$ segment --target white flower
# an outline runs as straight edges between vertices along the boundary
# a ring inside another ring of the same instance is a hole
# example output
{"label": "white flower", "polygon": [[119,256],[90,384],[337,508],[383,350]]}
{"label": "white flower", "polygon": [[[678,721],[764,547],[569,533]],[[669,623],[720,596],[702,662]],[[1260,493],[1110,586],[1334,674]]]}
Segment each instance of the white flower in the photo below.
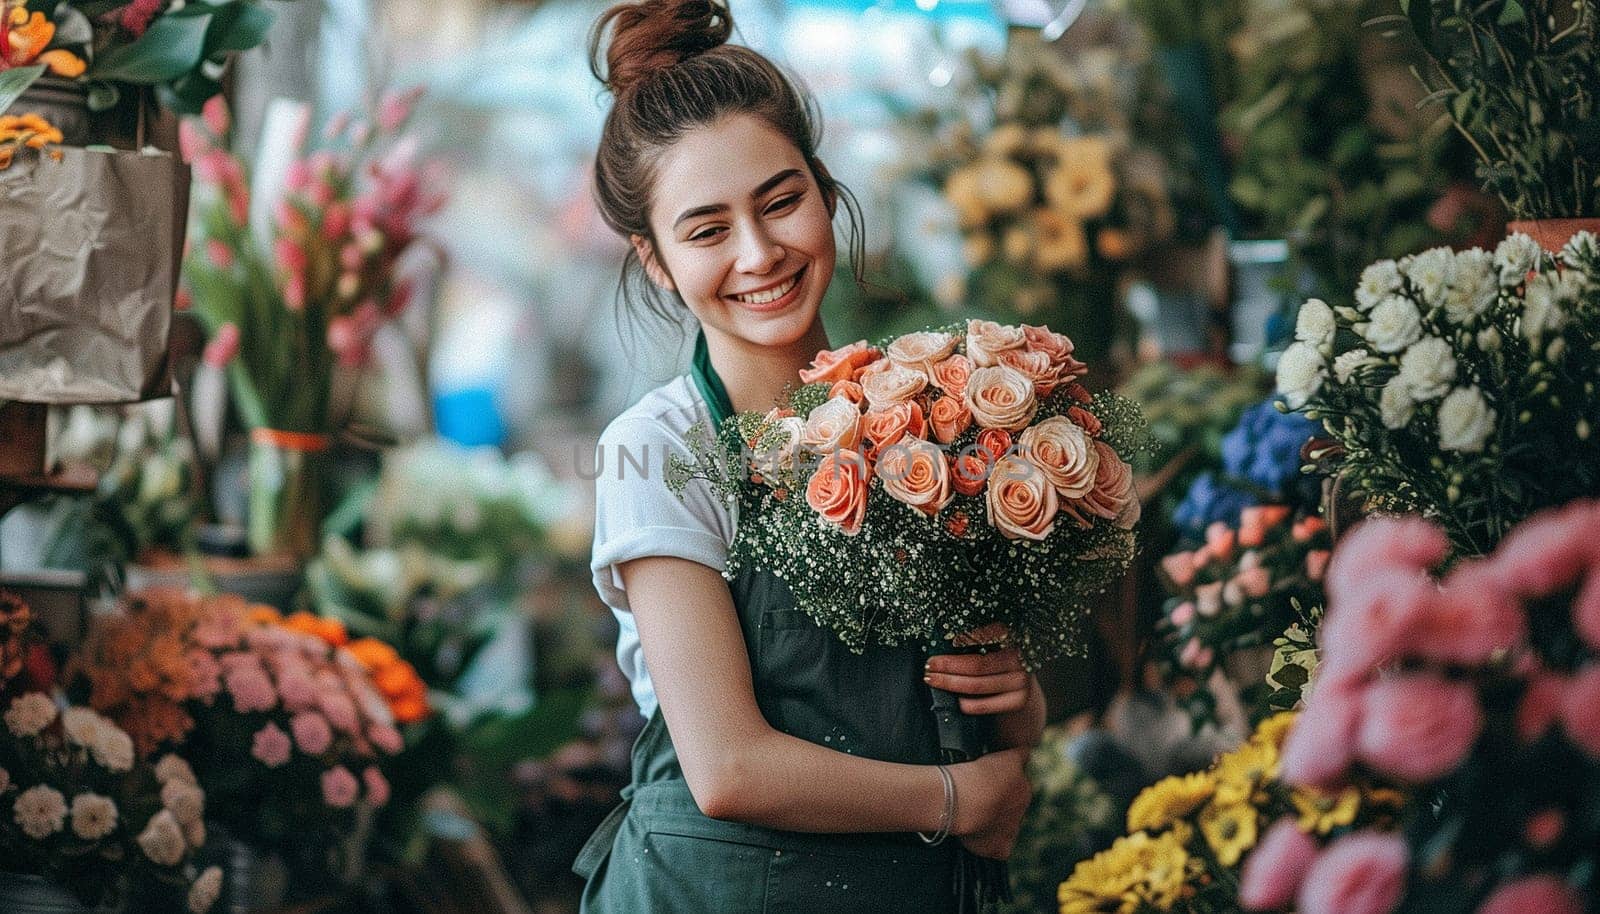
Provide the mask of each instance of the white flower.
{"label": "white flower", "polygon": [[1277,367],[1277,390],[1283,396],[1290,409],[1300,409],[1320,389],[1325,377],[1325,365],[1323,356],[1314,345],[1301,341],[1290,345],[1281,355]]}
{"label": "white flower", "polygon": [[1558,330],[1565,322],[1565,311],[1563,307],[1562,282],[1555,273],[1538,273],[1528,280],[1525,292],[1521,322],[1521,334],[1531,343],[1537,345],[1547,332]]}
{"label": "white flower", "polygon": [[190,783],[197,783],[197,778],[188,762],[175,754],[168,753],[159,760],[155,767],[154,772],[158,782],[164,784],[173,780],[178,780]]}
{"label": "white flower", "polygon": [[1409,388],[1402,377],[1395,376],[1382,389],[1379,400],[1380,418],[1386,428],[1397,430],[1406,427],[1414,416],[1415,402]]}
{"label": "white flower", "polygon": [[1393,353],[1401,351],[1421,336],[1422,330],[1420,313],[1412,302],[1400,296],[1390,296],[1372,309],[1369,322],[1357,326],[1358,331],[1380,352]]}
{"label": "white flower", "polygon": [[1600,258],[1600,242],[1592,232],[1586,230],[1576,233],[1561,250],[1561,259],[1567,266],[1578,269],[1585,269],[1586,265]]}
{"label": "white flower", "polygon": [[91,793],[81,793],[74,798],[71,806],[72,830],[81,839],[92,841],[105,837],[115,830],[118,820],[118,812],[115,803],[107,797]]}
{"label": "white flower", "polygon": [[187,902],[191,914],[206,914],[219,897],[222,884],[223,873],[219,866],[210,866],[197,877],[188,894]]}
{"label": "white flower", "polygon": [[31,737],[37,735],[56,720],[57,706],[49,697],[41,693],[31,692],[16,698],[4,715],[5,723],[15,737]]}
{"label": "white flower", "polygon": [[794,458],[799,448],[806,429],[806,421],[796,415],[775,419],[763,432],[752,456],[757,468],[766,473],[775,473],[794,467]]}
{"label": "white flower", "polygon": [[1488,252],[1475,248],[1456,256],[1453,280],[1444,302],[1445,312],[1449,320],[1457,324],[1470,325],[1480,315],[1493,306],[1499,293],[1492,256]]}
{"label": "white flower", "polygon": [[1494,261],[1499,273],[1499,282],[1503,287],[1512,288],[1522,284],[1526,280],[1526,275],[1541,259],[1542,249],[1534,239],[1523,233],[1511,234],[1497,246],[1494,256]]}
{"label": "white flower", "polygon": [[63,731],[68,741],[78,746],[87,748],[93,746],[101,729],[102,717],[91,709],[82,707],[70,707],[62,713]]}
{"label": "white flower", "polygon": [[160,866],[174,866],[182,861],[186,848],[181,828],[171,812],[163,809],[151,817],[145,828],[136,839],[141,849],[150,860]]}
{"label": "white flower", "polygon": [[172,812],[180,824],[187,825],[200,819],[204,811],[204,792],[194,784],[178,780],[173,780],[162,786],[161,797],[164,807]]}
{"label": "white flower", "polygon": [[1480,452],[1494,428],[1496,417],[1495,411],[1489,407],[1482,394],[1476,387],[1462,387],[1451,391],[1440,404],[1438,417],[1440,445],[1441,449],[1469,453]]}
{"label": "white flower", "polygon": [[1499,350],[1503,341],[1499,330],[1491,325],[1478,331],[1476,341],[1479,348],[1486,352],[1493,352]]}
{"label": "white flower", "polygon": [[1454,278],[1455,259],[1452,251],[1445,247],[1437,247],[1418,254],[1408,260],[1404,266],[1405,273],[1420,293],[1423,303],[1430,307],[1436,307],[1444,303],[1446,293]]}
{"label": "white flower", "polygon": [[67,808],[64,796],[58,791],[46,785],[38,785],[20,793],[14,804],[14,819],[28,836],[37,840],[42,840],[62,829],[67,815]]}
{"label": "white flower", "polygon": [[1348,384],[1358,369],[1377,362],[1366,348],[1356,348],[1342,353],[1333,360],[1333,373],[1336,380],[1341,384]]}
{"label": "white flower", "polygon": [[1335,316],[1331,308],[1322,299],[1312,298],[1303,303],[1298,313],[1296,325],[1296,339],[1320,347],[1332,341],[1337,327]]}
{"label": "white flower", "polygon": [[1401,275],[1395,260],[1382,260],[1365,267],[1356,291],[1356,299],[1362,311],[1369,310],[1401,287]]}
{"label": "white flower", "polygon": [[1412,396],[1418,403],[1443,396],[1450,388],[1456,377],[1457,363],[1449,343],[1439,337],[1425,337],[1407,349],[1401,358],[1399,376],[1409,388]]}
{"label": "white flower", "polygon": [[108,721],[103,721],[91,750],[95,761],[112,773],[122,773],[131,769],[134,761],[134,749],[132,741],[128,734]]}

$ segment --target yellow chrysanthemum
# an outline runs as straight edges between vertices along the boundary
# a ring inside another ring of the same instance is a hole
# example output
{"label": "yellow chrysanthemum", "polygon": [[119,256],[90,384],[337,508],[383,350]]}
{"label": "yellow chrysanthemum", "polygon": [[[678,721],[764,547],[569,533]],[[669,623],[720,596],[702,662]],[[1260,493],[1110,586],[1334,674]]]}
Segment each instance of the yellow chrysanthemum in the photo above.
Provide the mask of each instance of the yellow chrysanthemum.
{"label": "yellow chrysanthemum", "polygon": [[1109,144],[1102,137],[1078,137],[1062,141],[1058,157],[1058,167],[1050,172],[1046,179],[1045,188],[1046,197],[1058,209],[1080,220],[1096,219],[1110,211],[1116,188],[1116,179],[1111,169]]}
{"label": "yellow chrysanthemum", "polygon": [[1264,743],[1281,748],[1287,734],[1297,717],[1299,712],[1285,711],[1274,715],[1263,720],[1258,726],[1251,738],[1252,742]]}
{"label": "yellow chrysanthemum", "polygon": [[1133,914],[1147,906],[1168,911],[1181,898],[1191,873],[1191,860],[1182,840],[1174,834],[1168,833],[1153,837],[1142,831],[1119,839],[1111,848],[1077,865],[1072,874],[1057,890],[1061,914]]}
{"label": "yellow chrysanthemum", "polygon": [[1252,805],[1242,803],[1223,806],[1217,802],[1206,806],[1199,816],[1200,830],[1219,861],[1225,866],[1232,867],[1237,865],[1244,852],[1254,847],[1258,839],[1258,817],[1256,809]]}
{"label": "yellow chrysanthemum", "polygon": [[1277,777],[1279,770],[1279,750],[1269,743],[1251,741],[1220,758],[1214,770],[1217,784],[1215,803],[1223,805],[1251,802],[1257,791],[1264,783]]}
{"label": "yellow chrysanthemum", "polygon": [[1216,785],[1210,772],[1198,772],[1187,775],[1168,777],[1144,790],[1131,804],[1128,814],[1128,831],[1133,832],[1144,830],[1159,830],[1192,813],[1215,794]]}
{"label": "yellow chrysanthemum", "polygon": [[1080,269],[1087,261],[1088,249],[1087,238],[1082,224],[1050,209],[1040,209],[1035,211],[1033,219],[1037,240],[1033,255],[1034,267],[1041,272],[1048,273]]}
{"label": "yellow chrysanthemum", "polygon": [[1358,789],[1351,787],[1336,793],[1325,793],[1311,789],[1296,788],[1291,794],[1291,801],[1297,810],[1299,826],[1304,832],[1326,835],[1334,828],[1350,824],[1354,819],[1360,807],[1361,796]]}

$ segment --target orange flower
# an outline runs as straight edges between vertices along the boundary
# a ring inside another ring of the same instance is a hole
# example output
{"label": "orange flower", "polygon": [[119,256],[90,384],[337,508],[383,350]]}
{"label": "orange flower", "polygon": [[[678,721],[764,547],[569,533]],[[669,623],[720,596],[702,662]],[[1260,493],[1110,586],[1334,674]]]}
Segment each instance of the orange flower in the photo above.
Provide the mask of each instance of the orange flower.
{"label": "orange flower", "polygon": [[864,518],[867,500],[868,486],[866,462],[861,455],[849,450],[841,450],[825,456],[809,481],[806,492],[807,504],[827,522],[838,527],[847,535],[859,534]]}
{"label": "orange flower", "polygon": [[858,405],[864,401],[866,395],[861,385],[853,380],[842,379],[835,381],[829,392],[829,400],[838,397],[843,397]]}
{"label": "orange flower", "polygon": [[970,426],[972,419],[971,413],[958,396],[945,396],[933,403],[929,419],[935,438],[942,443],[950,443]]}
{"label": "orange flower", "polygon": [[346,649],[369,670],[375,670],[398,661],[400,656],[392,646],[380,640],[368,637],[355,640],[346,645]]}
{"label": "orange flower", "polygon": [[342,647],[348,643],[349,637],[344,625],[337,620],[323,617],[307,612],[301,611],[291,615],[280,623],[285,628],[314,636],[334,647]]}
{"label": "orange flower", "polygon": [[964,453],[954,459],[951,479],[952,487],[959,493],[973,497],[983,491],[991,464],[980,454]]}
{"label": "orange flower", "polygon": [[927,431],[926,422],[920,405],[915,402],[901,402],[885,409],[867,413],[862,419],[862,435],[870,444],[869,459],[883,448],[908,436],[923,438]]}
{"label": "orange flower", "polygon": [[819,350],[810,367],[799,372],[800,379],[805,383],[830,382],[852,378],[856,370],[880,358],[881,354],[863,339],[835,350]]}
{"label": "orange flower", "polygon": [[251,625],[281,624],[283,618],[280,612],[271,606],[263,604],[251,604],[246,617],[247,623]]}

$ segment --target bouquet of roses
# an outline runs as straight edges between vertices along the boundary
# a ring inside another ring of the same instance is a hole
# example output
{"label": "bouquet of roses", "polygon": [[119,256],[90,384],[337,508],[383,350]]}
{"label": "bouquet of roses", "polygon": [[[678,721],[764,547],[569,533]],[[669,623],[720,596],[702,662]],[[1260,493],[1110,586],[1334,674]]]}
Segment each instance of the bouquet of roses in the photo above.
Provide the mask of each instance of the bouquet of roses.
{"label": "bouquet of roses", "polygon": [[[1160,563],[1169,594],[1158,627],[1161,637],[1162,665],[1169,679],[1183,682],[1187,687],[1181,701],[1197,728],[1215,717],[1216,699],[1208,684],[1213,672],[1231,670],[1229,659],[1269,645],[1309,607],[1322,603],[1322,579],[1332,548],[1325,522],[1314,516],[1293,517],[1288,506],[1274,505],[1243,508],[1238,529],[1217,521],[1207,528],[1205,542],[1196,549],[1169,554]],[[1263,669],[1244,673],[1245,681],[1233,677],[1247,709],[1259,705],[1266,684]]]}
{"label": "bouquet of roses", "polygon": [[1345,451],[1342,473],[1372,507],[1393,513],[1420,512],[1441,522],[1458,554],[1487,554],[1514,524],[1540,509],[1600,493],[1600,440],[1593,428],[1600,415],[1600,245],[1593,234],[1581,231],[1554,257],[1527,235],[1513,234],[1494,251],[1434,249],[1397,261],[1380,261],[1367,268],[1356,291],[1356,306],[1332,308],[1315,298],[1301,306],[1294,343],[1282,354],[1277,371],[1278,389],[1287,407],[1319,419]]}
{"label": "bouquet of roses", "polygon": [[[1324,657],[1301,724],[1288,736],[1283,767],[1285,779],[1301,784],[1332,785],[1377,774],[1412,786],[1404,834],[1348,836],[1319,856],[1311,848],[1288,849],[1245,883],[1246,897],[1270,905],[1285,902],[1298,888],[1301,914],[1386,914],[1391,911],[1478,911],[1483,914],[1600,912],[1600,623],[1600,561],[1591,537],[1600,517],[1600,502],[1583,501],[1537,515],[1514,529],[1490,557],[1462,560],[1442,579],[1434,576],[1452,546],[1441,527],[1415,518],[1369,520],[1344,539],[1328,571],[1329,607],[1319,634]],[[1357,884],[1366,885],[1358,904],[1340,891]]]}
{"label": "bouquet of roses", "polygon": [[0,846],[6,869],[39,875],[74,893],[90,907],[134,895],[161,910],[175,910],[183,895],[192,914],[206,914],[219,895],[222,873],[216,866],[197,874],[192,853],[205,844],[206,795],[183,760],[169,754],[154,765],[137,757],[131,737],[114,723],[86,707],[62,706],[43,692],[29,692],[12,699],[4,712],[5,738],[0,741]]}
{"label": "bouquet of roses", "polygon": [[741,506],[741,522],[730,552],[727,576],[747,566],[770,570],[789,585],[801,609],[859,653],[870,643],[938,642],[997,622],[1005,625],[1029,670],[1059,653],[1079,650],[1078,625],[1095,595],[1127,567],[1139,508],[1125,454],[1138,446],[1143,423],[1136,406],[1112,393],[1092,396],[1075,380],[1087,369],[1072,357],[1072,340],[1044,328],[973,320],[964,326],[910,333],[874,347],[863,341],[819,354],[786,404],[765,414],[743,412],[724,425],[721,443],[699,448],[694,463],[674,462],[669,479],[679,489],[690,476],[704,477]]}
{"label": "bouquet of roses", "polygon": [[[1108,850],[1078,864],[1059,888],[1060,914],[1179,912],[1183,914],[1234,914],[1244,904],[1258,904],[1263,895],[1240,894],[1241,880],[1282,880],[1284,875],[1274,868],[1285,861],[1284,848],[1315,850],[1321,841],[1339,841],[1355,830],[1367,835],[1394,830],[1406,795],[1375,779],[1360,779],[1330,790],[1289,784],[1280,775],[1286,733],[1296,724],[1296,713],[1281,713],[1265,719],[1242,746],[1221,756],[1207,771],[1165,778],[1145,790],[1134,800],[1127,814],[1128,835],[1118,839]],[[1355,909],[1316,906],[1339,887],[1323,885],[1302,896],[1301,914],[1355,914]],[[1286,900],[1275,897],[1262,906],[1282,911]]]}

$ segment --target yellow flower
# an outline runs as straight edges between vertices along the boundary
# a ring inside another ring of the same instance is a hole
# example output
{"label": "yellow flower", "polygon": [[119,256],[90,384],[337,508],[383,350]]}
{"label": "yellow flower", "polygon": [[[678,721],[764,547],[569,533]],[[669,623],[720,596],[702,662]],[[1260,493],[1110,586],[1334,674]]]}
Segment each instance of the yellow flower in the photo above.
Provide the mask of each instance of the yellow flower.
{"label": "yellow flower", "polygon": [[1011,160],[985,156],[976,163],[973,189],[977,198],[985,208],[994,213],[1009,213],[1023,209],[1033,202],[1034,190],[1033,178],[1025,168]]}
{"label": "yellow flower", "polygon": [[1118,839],[1112,847],[1077,865],[1069,878],[1060,885],[1058,893],[1061,914],[1133,914],[1147,906],[1169,911],[1179,899],[1194,868],[1182,841],[1175,834],[1167,833],[1154,838],[1142,831]]}
{"label": "yellow flower", "polygon": [[1298,712],[1286,711],[1274,715],[1263,720],[1258,726],[1251,738],[1252,742],[1264,743],[1281,748],[1285,738],[1298,715]]}
{"label": "yellow flower", "polygon": [[1244,852],[1254,847],[1258,838],[1257,812],[1253,806],[1245,804],[1222,805],[1212,802],[1199,815],[1200,829],[1210,847],[1224,866],[1231,867],[1236,866]]}
{"label": "yellow flower", "polygon": [[1128,814],[1128,831],[1133,832],[1144,830],[1159,830],[1192,813],[1214,795],[1216,784],[1208,772],[1198,772],[1187,775],[1168,777],[1146,789],[1132,802]]}
{"label": "yellow flower", "polygon": [[1096,237],[1096,251],[1103,260],[1119,261],[1128,259],[1134,251],[1135,243],[1132,233],[1122,229],[1108,227],[1100,229]]}
{"label": "yellow flower", "polygon": [[1045,181],[1045,195],[1055,207],[1081,221],[1104,216],[1110,209],[1116,189],[1116,182],[1110,166],[1110,147],[1104,138],[1091,136],[1063,139],[1058,159],[1058,167],[1050,172]]}
{"label": "yellow flower", "polygon": [[1271,744],[1252,741],[1219,758],[1215,771],[1217,786],[1215,802],[1224,805],[1250,802],[1261,785],[1265,782],[1276,778],[1280,767],[1278,749]]}
{"label": "yellow flower", "polygon": [[1358,811],[1361,797],[1358,789],[1351,787],[1334,794],[1325,793],[1312,789],[1296,788],[1291,795],[1291,801],[1299,814],[1299,826],[1304,832],[1326,835],[1334,828],[1350,824]]}
{"label": "yellow flower", "polygon": [[1013,225],[1006,228],[1001,237],[1001,251],[1007,262],[1020,265],[1029,262],[1033,255],[1035,244],[1032,234],[1024,227],[1017,225]]}
{"label": "yellow flower", "polygon": [[971,229],[981,227],[988,221],[990,214],[977,195],[976,187],[977,171],[970,166],[953,171],[947,178],[944,189],[945,195],[956,211],[958,223],[962,229]]}
{"label": "yellow flower", "polygon": [[1028,133],[1020,124],[1008,123],[997,127],[983,140],[982,147],[984,153],[995,156],[1008,157],[1023,149],[1028,141]]}
{"label": "yellow flower", "polygon": [[987,232],[978,232],[966,236],[963,243],[963,251],[968,264],[974,267],[981,266],[994,258],[996,245],[993,235]]}
{"label": "yellow flower", "polygon": [[1088,253],[1087,240],[1082,224],[1074,219],[1070,219],[1051,209],[1039,209],[1034,212],[1034,224],[1037,235],[1037,243],[1033,255],[1034,267],[1041,272],[1049,273],[1079,269],[1085,265]]}

